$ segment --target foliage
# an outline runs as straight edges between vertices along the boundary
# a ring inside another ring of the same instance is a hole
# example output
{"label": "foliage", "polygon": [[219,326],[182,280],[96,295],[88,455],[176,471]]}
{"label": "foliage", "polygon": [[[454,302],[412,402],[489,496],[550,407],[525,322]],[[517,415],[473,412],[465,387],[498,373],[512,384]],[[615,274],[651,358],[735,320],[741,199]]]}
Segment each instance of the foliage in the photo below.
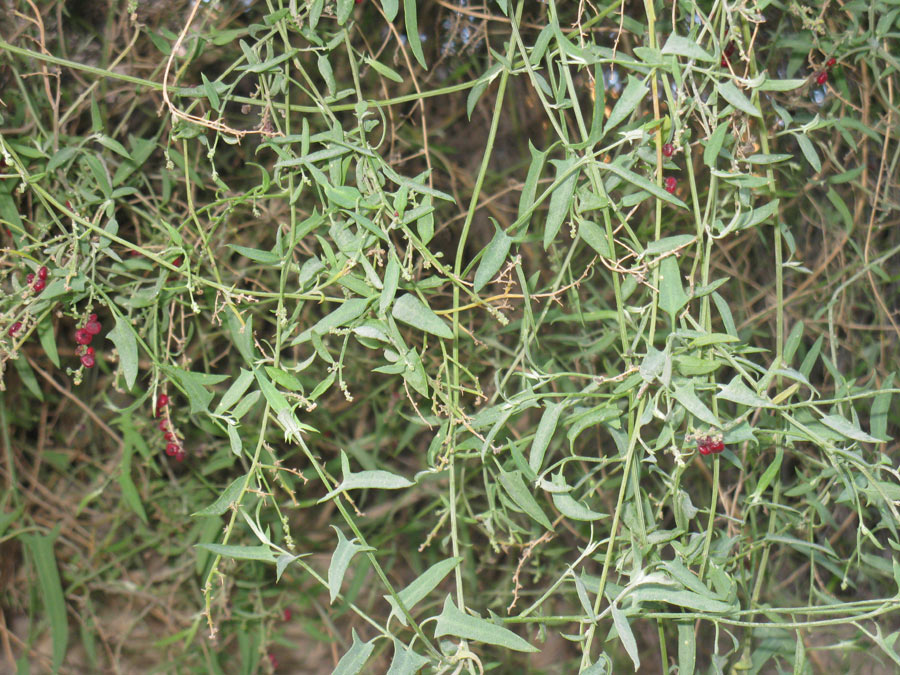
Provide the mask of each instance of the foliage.
{"label": "foliage", "polygon": [[0,26],[0,218],[3,238],[0,361],[4,493],[0,505],[6,656],[23,671],[101,672],[120,662],[140,672],[603,672],[845,671],[897,664],[899,565],[896,364],[900,361],[896,58],[900,10],[885,0],[813,6],[758,0],[750,3],[424,2],[389,0],[172,1],[149,3],[6,0]]}

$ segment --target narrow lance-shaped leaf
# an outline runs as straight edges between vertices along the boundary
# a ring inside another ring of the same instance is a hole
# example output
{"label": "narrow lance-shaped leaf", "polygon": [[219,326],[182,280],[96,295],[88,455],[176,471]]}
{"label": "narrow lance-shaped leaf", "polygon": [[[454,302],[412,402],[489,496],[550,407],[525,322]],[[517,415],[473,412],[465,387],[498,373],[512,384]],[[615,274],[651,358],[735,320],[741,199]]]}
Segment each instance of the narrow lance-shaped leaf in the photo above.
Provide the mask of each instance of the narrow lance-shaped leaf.
{"label": "narrow lance-shaped leaf", "polygon": [[405,294],[395,301],[392,310],[392,316],[399,321],[442,338],[453,339],[453,333],[444,321],[437,316],[434,312],[417,297],[411,294]]}
{"label": "narrow lance-shaped leaf", "polygon": [[448,635],[494,645],[521,652],[538,652],[538,649],[511,631],[486,620],[466,614],[459,610],[449,595],[445,599],[443,609],[437,620],[434,636],[438,638]]}
{"label": "narrow lance-shaped leaf", "polygon": [[497,273],[505,262],[511,246],[512,240],[502,229],[498,228],[492,240],[484,252],[475,275],[473,289],[477,294]]}
{"label": "narrow lance-shaped leaf", "polygon": [[327,575],[330,601],[333,604],[339,593],[347,569],[354,555],[360,552],[374,550],[368,547],[358,544],[353,540],[347,540],[339,528],[332,526],[338,536],[338,544],[332,556]]}
{"label": "narrow lance-shaped leaf", "polygon": [[550,160],[557,170],[556,175],[557,182],[570,171],[573,172],[556,185],[550,198],[547,219],[545,225],[543,240],[543,245],[546,250],[556,237],[569,211],[576,186],[579,170],[571,170],[578,162],[578,158],[572,157],[564,160]]}
{"label": "narrow lance-shaped leaf", "polygon": [[131,389],[134,385],[138,370],[138,355],[137,344],[133,328],[122,316],[117,316],[115,327],[106,335],[114,344],[118,353],[121,366],[127,388]]}

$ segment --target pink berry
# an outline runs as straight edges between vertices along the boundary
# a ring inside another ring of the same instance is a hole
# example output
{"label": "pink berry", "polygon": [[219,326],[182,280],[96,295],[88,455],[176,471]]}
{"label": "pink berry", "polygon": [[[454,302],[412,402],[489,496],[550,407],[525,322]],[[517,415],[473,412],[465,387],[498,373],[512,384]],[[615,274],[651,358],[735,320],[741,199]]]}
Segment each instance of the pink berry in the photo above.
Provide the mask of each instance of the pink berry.
{"label": "pink berry", "polygon": [[168,456],[175,456],[180,449],[179,444],[169,442],[166,446],[165,451]]}
{"label": "pink berry", "polygon": [[675,178],[670,176],[665,179],[664,183],[666,192],[673,193],[676,191],[677,182]]}
{"label": "pink berry", "polygon": [[159,421],[158,427],[159,429],[164,432],[168,431],[168,425],[167,420],[163,419]]}
{"label": "pink berry", "polygon": [[93,335],[85,329],[82,328],[75,331],[75,340],[77,344],[84,345],[88,345],[92,341]]}
{"label": "pink berry", "polygon": [[44,279],[38,278],[33,283],[32,287],[35,293],[41,293],[44,289],[46,287],[46,283]]}
{"label": "pink berry", "polygon": [[84,330],[93,336],[98,334],[101,332],[102,326],[99,322],[93,320],[89,320],[84,326]]}
{"label": "pink berry", "polygon": [[91,321],[96,321],[97,319],[97,314],[93,313],[89,315],[88,320]]}
{"label": "pink berry", "polygon": [[30,285],[32,284],[36,276],[32,273],[30,273],[26,275],[26,282],[29,286]]}
{"label": "pink berry", "polygon": [[43,280],[46,280],[48,276],[49,272],[48,268],[45,266],[41,266],[38,271],[38,277]]}
{"label": "pink berry", "polygon": [[179,448],[174,457],[177,462],[182,462],[186,458],[186,454],[183,449]]}
{"label": "pink berry", "polygon": [[670,143],[665,143],[662,148],[662,154],[667,158],[671,158],[674,153],[674,146]]}
{"label": "pink berry", "polygon": [[816,79],[816,83],[819,85],[823,85],[827,82],[828,78],[827,71],[823,70],[817,74]]}
{"label": "pink berry", "polygon": [[92,368],[95,364],[95,357],[93,353],[87,353],[82,355],[80,359],[83,366],[87,368]]}
{"label": "pink berry", "polygon": [[21,329],[22,325],[22,321],[15,321],[10,327],[8,331],[8,336],[13,336]]}
{"label": "pink berry", "polygon": [[825,64],[828,69],[833,68],[836,64],[836,58],[832,57],[827,60],[826,64]]}

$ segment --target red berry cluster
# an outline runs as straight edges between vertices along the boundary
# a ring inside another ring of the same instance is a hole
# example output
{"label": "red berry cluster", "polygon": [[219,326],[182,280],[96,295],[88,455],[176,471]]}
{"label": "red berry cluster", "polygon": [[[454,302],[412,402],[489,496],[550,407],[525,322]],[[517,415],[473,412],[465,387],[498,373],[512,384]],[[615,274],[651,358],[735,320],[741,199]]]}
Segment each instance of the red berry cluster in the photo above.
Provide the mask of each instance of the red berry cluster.
{"label": "red berry cluster", "polygon": [[662,148],[662,153],[664,157],[669,158],[673,156],[675,149],[673,143],[665,143]]}
{"label": "red berry cluster", "polygon": [[724,441],[719,437],[715,438],[705,437],[697,440],[697,446],[701,455],[718,454],[724,450]]}
{"label": "red berry cluster", "polygon": [[670,193],[674,193],[676,189],[677,185],[677,181],[674,177],[670,176],[665,179],[664,183],[664,187],[666,191]]}
{"label": "red berry cluster", "polygon": [[729,59],[734,52],[736,48],[734,42],[729,42],[725,49],[721,58],[720,66],[727,67],[729,63]]}
{"label": "red berry cluster", "polygon": [[828,70],[832,69],[836,64],[836,60],[834,57],[830,57],[825,63],[826,69],[821,71],[816,74],[815,80],[818,85],[823,85],[827,82],[828,78]]}
{"label": "red berry cluster", "polygon": [[[186,453],[179,443],[176,433],[172,429],[169,420],[165,417],[159,421],[158,426],[159,430],[164,433],[164,440],[166,441],[165,452],[167,456],[172,457],[179,462],[183,461],[186,457]],[[155,413],[155,417],[160,417],[169,402],[169,397],[165,394],[160,394],[156,402]]]}
{"label": "red berry cluster", "polygon": [[9,327],[8,332],[8,336],[13,337],[20,330],[23,325],[21,321],[16,321]]}
{"label": "red berry cluster", "polygon": [[46,286],[46,280],[49,274],[49,269],[45,266],[41,266],[38,270],[37,275],[31,273],[27,274],[26,279],[27,284],[32,287],[32,290],[37,294],[41,293]]}
{"label": "red berry cluster", "polygon": [[94,336],[101,332],[102,326],[97,319],[97,315],[92,313],[82,327],[76,330],[74,337],[75,341],[78,345],[75,352],[80,358],[82,365],[87,368],[91,368],[96,364],[94,348],[89,346]]}

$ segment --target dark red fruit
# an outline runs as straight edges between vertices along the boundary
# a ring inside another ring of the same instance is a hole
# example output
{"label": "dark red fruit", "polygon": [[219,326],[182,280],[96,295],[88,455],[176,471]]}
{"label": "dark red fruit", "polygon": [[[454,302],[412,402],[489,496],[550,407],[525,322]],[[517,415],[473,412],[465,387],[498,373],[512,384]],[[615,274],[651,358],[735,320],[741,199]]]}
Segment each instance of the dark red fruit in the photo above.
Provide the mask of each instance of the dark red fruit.
{"label": "dark red fruit", "polygon": [[166,432],[164,435],[164,439],[169,442],[175,441],[178,439],[177,438],[174,433],[170,432]]}
{"label": "dark red fruit", "polygon": [[95,364],[95,356],[91,351],[82,355],[80,359],[83,366],[87,368],[92,368]]}
{"label": "dark red fruit", "polygon": [[30,273],[26,275],[26,282],[29,286],[30,285],[32,284],[36,276],[32,273]]}
{"label": "dark red fruit", "polygon": [[166,406],[169,402],[169,398],[166,394],[162,394],[158,397],[156,406],[159,409]]}
{"label": "dark red fruit", "polygon": [[717,454],[721,453],[724,449],[724,442],[721,440],[715,440],[717,441],[712,441],[709,447],[710,452]]}
{"label": "dark red fruit", "polygon": [[174,456],[176,461],[178,462],[182,462],[186,458],[186,454],[183,449],[179,448],[177,452],[176,452]]}
{"label": "dark red fruit", "polygon": [[665,190],[670,193],[674,193],[676,189],[677,183],[676,178],[669,176],[664,181]]}
{"label": "dark red fruit", "polygon": [[13,336],[21,329],[22,325],[22,321],[17,321],[12,324],[8,330],[8,335]]}
{"label": "dark red fruit", "polygon": [[42,280],[46,280],[48,276],[49,272],[48,268],[45,266],[41,266],[43,267],[40,267],[37,274],[38,274],[38,278]]}
{"label": "dark red fruit", "polygon": [[32,287],[35,293],[41,293],[46,286],[45,280],[38,278],[33,283]]}
{"label": "dark red fruit", "polygon": [[101,324],[96,321],[88,321],[84,326],[84,330],[91,335],[95,335],[99,334],[102,328]]}
{"label": "dark red fruit", "polygon": [[91,321],[97,321],[97,314],[93,313],[89,315],[88,320]]}
{"label": "dark red fruit", "polygon": [[827,60],[826,64],[825,64],[828,69],[833,68],[836,64],[836,58],[832,57]]}
{"label": "dark red fruit", "polygon": [[82,328],[75,331],[75,340],[77,344],[84,345],[88,345],[92,341],[93,335],[85,329]]}
{"label": "dark red fruit", "polygon": [[164,419],[159,422],[158,427],[160,430],[164,432],[168,431],[168,426],[167,421]]}
{"label": "dark red fruit", "polygon": [[285,608],[283,612],[283,620],[286,621],[290,621],[292,616],[292,612],[290,608]]}
{"label": "dark red fruit", "polygon": [[277,659],[272,653],[268,654],[268,658],[270,662],[273,669],[275,669],[278,667],[279,663]]}
{"label": "dark red fruit", "polygon": [[674,146],[670,143],[665,143],[662,148],[662,154],[667,158],[671,158],[674,153]]}
{"label": "dark red fruit", "polygon": [[167,456],[174,456],[180,451],[180,447],[178,444],[169,442],[166,446],[165,451]]}
{"label": "dark red fruit", "polygon": [[823,70],[817,74],[816,79],[815,77],[817,85],[823,85],[827,82],[828,78],[827,71]]}

